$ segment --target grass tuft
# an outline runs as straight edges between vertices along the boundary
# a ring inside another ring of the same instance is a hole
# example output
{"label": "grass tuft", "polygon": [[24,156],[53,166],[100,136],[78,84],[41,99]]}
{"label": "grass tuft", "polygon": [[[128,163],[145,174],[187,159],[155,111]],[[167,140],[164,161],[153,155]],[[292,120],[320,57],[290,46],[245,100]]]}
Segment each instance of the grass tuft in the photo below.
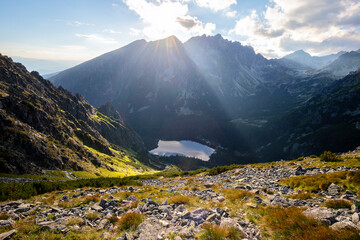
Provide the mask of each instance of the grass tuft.
{"label": "grass tuft", "polygon": [[119,228],[121,230],[130,231],[128,230],[132,231],[136,230],[136,229],[145,219],[145,215],[144,215],[140,213],[132,212],[122,215],[118,222]]}
{"label": "grass tuft", "polygon": [[168,199],[168,204],[184,204],[189,205],[191,201],[191,198],[188,196],[184,196],[178,195],[180,196],[175,196]]}
{"label": "grass tuft", "polygon": [[206,223],[203,225],[203,229],[200,235],[200,239],[203,240],[239,240],[243,238],[244,237],[242,233],[235,227],[229,227],[221,226],[214,224]]}
{"label": "grass tuft", "polygon": [[328,208],[337,209],[345,208],[350,209],[351,209],[352,203],[350,201],[344,200],[329,200],[325,202],[324,206]]}
{"label": "grass tuft", "polygon": [[303,214],[302,209],[294,207],[284,209],[282,208],[266,208],[262,209],[257,213],[262,216],[259,223],[264,227],[264,235],[270,239],[283,240],[327,240],[331,239],[338,240],[352,240],[359,239],[359,235],[355,231],[349,230],[337,231],[333,230],[326,224],[318,221],[313,218],[308,217]]}

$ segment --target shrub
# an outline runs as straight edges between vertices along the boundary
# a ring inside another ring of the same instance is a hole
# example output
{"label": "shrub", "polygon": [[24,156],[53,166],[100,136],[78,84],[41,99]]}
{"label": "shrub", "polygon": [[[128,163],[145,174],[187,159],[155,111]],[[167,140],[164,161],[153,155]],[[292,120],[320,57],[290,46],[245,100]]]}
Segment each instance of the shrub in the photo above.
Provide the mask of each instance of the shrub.
{"label": "shrub", "polygon": [[168,199],[168,204],[187,204],[189,205],[191,201],[191,198],[189,196],[185,196],[179,195],[180,196],[175,196]]}
{"label": "shrub", "polygon": [[331,183],[334,183],[346,189],[360,193],[360,171],[345,171],[343,172],[338,172],[322,174],[312,175],[308,175],[291,177],[281,180],[279,184],[285,184],[289,186],[294,189],[298,189],[307,192],[317,193],[320,190],[326,190]]}
{"label": "shrub", "polygon": [[90,220],[94,220],[100,217],[100,214],[96,212],[90,212],[86,214],[86,218]]}
{"label": "shrub", "polygon": [[329,200],[325,202],[324,206],[328,208],[337,209],[346,208],[351,209],[351,205],[352,205],[350,201],[344,200]]}
{"label": "shrub", "polygon": [[0,220],[6,220],[10,218],[10,217],[11,216],[6,213],[0,213]]}
{"label": "shrub", "polygon": [[237,200],[241,200],[245,197],[251,197],[255,196],[255,194],[251,192],[243,190],[233,189],[224,189],[223,191],[225,196],[229,201],[233,202]]}
{"label": "shrub", "polygon": [[79,225],[83,223],[83,219],[79,217],[71,217],[73,218],[69,218],[66,223],[66,225],[71,226],[75,225]]}
{"label": "shrub", "polygon": [[299,194],[294,194],[287,197],[293,199],[298,199],[305,200],[312,199],[312,194],[310,193],[297,193]]}
{"label": "shrub", "polygon": [[203,229],[200,235],[200,239],[203,240],[222,240],[226,239],[231,240],[238,240],[243,238],[244,237],[242,233],[235,227],[229,227],[221,226],[214,224],[206,223],[203,225]]}
{"label": "shrub", "polygon": [[303,214],[301,209],[296,207],[286,208],[287,209],[279,208],[266,208],[262,213],[263,216],[262,221],[268,235],[269,233],[271,237],[270,239],[285,240],[292,240],[296,239],[307,240],[327,240],[331,239],[338,240],[352,240],[359,239],[356,231],[349,230],[337,231],[332,230],[327,224],[318,221],[312,218],[307,217]]}
{"label": "shrub", "polygon": [[134,231],[145,219],[145,215],[141,214],[142,213],[131,212],[129,213],[127,213],[122,216],[121,217],[118,222],[119,228],[121,230],[123,230],[128,231],[126,230]]}
{"label": "shrub", "polygon": [[324,151],[324,153],[320,155],[320,160],[326,162],[336,162],[340,160],[338,156],[334,153],[333,153],[330,151]]}

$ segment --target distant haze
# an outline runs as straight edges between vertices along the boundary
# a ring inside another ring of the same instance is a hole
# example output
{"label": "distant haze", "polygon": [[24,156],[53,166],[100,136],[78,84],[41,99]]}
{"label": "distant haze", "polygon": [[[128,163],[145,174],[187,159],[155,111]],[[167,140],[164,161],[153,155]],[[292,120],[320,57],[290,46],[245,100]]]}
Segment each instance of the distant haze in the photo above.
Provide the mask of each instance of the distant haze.
{"label": "distant haze", "polygon": [[41,75],[54,73],[59,72],[66,69],[74,66],[80,63],[79,61],[57,60],[46,60],[42,59],[26,58],[15,56],[11,58],[16,62],[19,62],[23,64],[27,69],[29,71],[36,71],[40,73]]}

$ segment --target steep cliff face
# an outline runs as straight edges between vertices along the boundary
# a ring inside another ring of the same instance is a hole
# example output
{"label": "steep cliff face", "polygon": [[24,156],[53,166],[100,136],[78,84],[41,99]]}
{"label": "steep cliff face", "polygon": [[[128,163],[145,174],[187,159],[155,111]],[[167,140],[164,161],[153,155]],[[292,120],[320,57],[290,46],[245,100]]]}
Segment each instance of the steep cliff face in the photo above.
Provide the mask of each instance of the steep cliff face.
{"label": "steep cliff face", "polygon": [[[105,106],[97,109],[92,106],[80,95],[73,95],[62,87],[57,88],[49,81],[44,79],[36,72],[29,73],[23,65],[13,62],[10,58],[0,55],[0,163],[2,172],[23,173],[29,173],[38,172],[42,169],[65,169],[97,171],[96,167],[116,171],[116,164],[105,161],[101,154],[105,154],[111,158],[122,158],[126,155],[130,156],[126,149],[140,153],[144,153],[144,146],[142,141],[139,137],[121,118],[116,111],[110,112],[111,106]],[[106,116],[108,112],[112,116]]]}

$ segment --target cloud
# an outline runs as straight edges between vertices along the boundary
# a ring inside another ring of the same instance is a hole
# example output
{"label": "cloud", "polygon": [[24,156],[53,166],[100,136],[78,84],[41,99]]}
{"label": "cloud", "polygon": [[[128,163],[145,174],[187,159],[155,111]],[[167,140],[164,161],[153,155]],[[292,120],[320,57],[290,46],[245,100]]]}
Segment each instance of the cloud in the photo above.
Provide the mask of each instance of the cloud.
{"label": "cloud", "polygon": [[116,3],[112,3],[113,8],[114,7],[118,7],[120,5]]}
{"label": "cloud", "polygon": [[105,38],[95,34],[75,34],[76,37],[83,38],[87,40],[98,42],[106,44],[116,44],[119,43],[115,40],[111,38]]}
{"label": "cloud", "polygon": [[226,16],[231,18],[236,17],[237,13],[237,11],[229,11],[225,13]]}
{"label": "cloud", "polygon": [[209,8],[214,11],[216,12],[217,11],[223,10],[229,8],[231,5],[236,4],[236,0],[195,0],[196,4],[201,7]]}
{"label": "cloud", "polygon": [[181,24],[180,25],[187,29],[191,29],[197,26],[201,25],[201,22],[196,19],[197,18],[193,18],[189,16],[187,17],[178,17],[176,20],[176,21]]}
{"label": "cloud", "polygon": [[[184,40],[194,35],[207,34],[211,34],[211,31],[215,30],[216,26],[212,23],[203,23],[194,16],[190,16],[187,3],[187,0],[158,0],[154,1],[146,0],[123,0],[130,10],[134,11],[141,19],[144,25],[141,31],[141,35],[150,40],[154,40],[173,35],[175,35],[181,39]],[[130,29],[134,34],[134,31]]]}
{"label": "cloud", "polygon": [[301,48],[315,55],[327,54],[340,50],[351,50],[356,44],[360,42],[360,2],[356,0],[271,0],[263,13],[259,14],[254,10],[249,15],[237,20],[235,27],[228,33],[247,38],[244,42],[253,46],[259,51],[266,54],[274,56],[275,54],[269,50],[273,49],[277,55],[282,55]]}
{"label": "cloud", "polygon": [[85,22],[76,21],[70,22],[70,21],[65,24],[68,26],[72,26],[76,27],[85,26],[95,26],[94,24],[84,23]]}
{"label": "cloud", "polygon": [[112,29],[105,29],[102,31],[106,33],[117,34],[121,34],[121,32],[120,31],[116,31]]}

